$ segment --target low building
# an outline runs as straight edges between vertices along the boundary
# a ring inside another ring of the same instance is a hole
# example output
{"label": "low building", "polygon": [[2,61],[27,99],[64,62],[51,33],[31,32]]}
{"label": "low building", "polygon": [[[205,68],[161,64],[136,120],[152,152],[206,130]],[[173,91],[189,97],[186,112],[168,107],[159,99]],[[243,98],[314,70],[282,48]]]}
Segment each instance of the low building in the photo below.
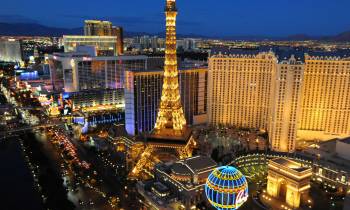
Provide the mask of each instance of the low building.
{"label": "low building", "polygon": [[[342,140],[336,139],[331,140],[310,145],[307,149],[304,149],[302,155],[307,156],[314,160],[312,168],[313,168],[313,180],[322,184],[330,189],[345,193],[350,186],[350,164],[348,160],[344,158],[346,154],[343,153],[343,148],[339,148],[340,144],[341,145],[345,146],[345,152],[348,145],[344,145],[347,140],[345,139]],[[338,151],[336,150],[338,146]]]}
{"label": "low building", "polygon": [[120,55],[120,47],[118,46],[120,42],[117,36],[84,36],[70,35],[68,36],[63,36],[63,43],[65,52],[72,52],[76,51],[76,47],[81,46],[95,46],[96,50],[96,54],[99,56],[115,56]]}
{"label": "low building", "polygon": [[62,92],[76,92],[84,90],[97,89],[108,89],[124,88],[124,72],[126,71],[141,70],[146,69],[147,56],[94,56],[85,51],[83,52],[59,53],[55,53],[49,56],[48,62],[49,61],[52,84],[55,91]]}
{"label": "low building", "polygon": [[[95,89],[91,90],[67,93],[44,93],[39,96],[39,100],[44,107],[45,105],[50,115],[60,115],[58,114],[68,115],[72,114],[72,111],[79,111],[82,113],[94,113],[99,112],[112,111],[118,113],[122,113],[124,121],[124,108],[125,106],[123,89]],[[116,122],[112,120],[110,121],[108,117],[105,119],[100,120],[102,121],[111,122]]]}
{"label": "low building", "polygon": [[161,183],[168,187],[178,202],[180,202],[186,209],[190,209],[194,205],[201,201],[204,197],[204,186],[209,175],[217,166],[216,162],[211,159],[211,158],[203,156],[197,156],[190,158],[186,159],[170,164],[160,164],[155,167],[154,175],[156,181]]}
{"label": "low building", "polygon": [[[304,153],[296,153],[296,156],[293,156],[281,153],[266,153],[247,154],[234,159],[232,164],[238,167],[246,175],[251,175],[257,172],[254,168],[260,167],[259,172],[265,173],[269,161],[280,157],[284,157],[300,163],[312,169],[312,175],[311,179],[312,181],[321,185],[330,191],[336,191],[341,194],[345,195],[350,187],[350,164],[345,160],[340,158],[334,157],[334,152],[332,155],[326,156],[321,150],[316,150],[311,154],[309,149]],[[317,156],[318,153],[321,156]]]}
{"label": "low building", "polygon": [[80,109],[84,111],[91,111],[96,110],[94,111],[113,110],[120,109],[124,110],[125,104],[124,97],[124,93],[123,89],[100,89],[96,90],[90,90],[77,92],[67,93],[64,94],[64,98],[71,100],[72,104],[72,110],[76,110]]}
{"label": "low building", "polygon": [[347,138],[338,140],[337,139],[336,146],[336,152],[338,156],[347,160],[350,160],[350,137]]}
{"label": "low building", "polygon": [[343,210],[350,210],[350,193],[345,197],[343,207],[344,205]]}
{"label": "low building", "polygon": [[154,182],[151,187],[151,191],[160,198],[164,198],[170,195],[170,189],[165,185],[160,182]]}

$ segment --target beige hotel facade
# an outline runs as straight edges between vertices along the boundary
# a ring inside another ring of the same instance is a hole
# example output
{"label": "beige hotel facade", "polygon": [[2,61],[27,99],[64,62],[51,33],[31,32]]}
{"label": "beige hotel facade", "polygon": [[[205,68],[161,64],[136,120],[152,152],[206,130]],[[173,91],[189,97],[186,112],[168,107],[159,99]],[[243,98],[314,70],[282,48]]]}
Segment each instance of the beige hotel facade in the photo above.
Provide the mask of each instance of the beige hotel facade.
{"label": "beige hotel facade", "polygon": [[212,50],[209,60],[208,81],[208,122],[212,125],[228,125],[245,128],[255,128],[268,131],[271,151],[290,152],[295,151],[297,139],[318,139],[323,140],[350,135],[350,50],[331,52],[319,52],[302,49],[280,48],[238,49],[219,48]]}

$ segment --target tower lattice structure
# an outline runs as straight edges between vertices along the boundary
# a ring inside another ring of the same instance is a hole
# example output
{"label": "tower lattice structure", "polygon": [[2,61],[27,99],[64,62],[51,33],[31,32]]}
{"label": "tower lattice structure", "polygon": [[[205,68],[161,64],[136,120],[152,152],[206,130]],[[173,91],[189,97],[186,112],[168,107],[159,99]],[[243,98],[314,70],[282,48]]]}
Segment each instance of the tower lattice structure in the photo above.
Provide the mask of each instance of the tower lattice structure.
{"label": "tower lattice structure", "polygon": [[155,134],[166,135],[182,135],[184,131],[186,123],[181,102],[179,87],[178,69],[177,60],[176,32],[176,17],[177,15],[176,0],[167,0],[166,5],[165,11],[166,17],[166,42],[165,57],[164,76],[163,83],[161,100],[154,131]]}
{"label": "tower lattice structure", "polygon": [[166,18],[166,45],[165,56],[164,75],[161,100],[154,130],[150,135],[146,135],[146,143],[143,150],[135,150],[134,159],[138,160],[132,171],[130,172],[129,177],[139,177],[141,171],[151,171],[155,164],[160,161],[157,157],[157,153],[162,152],[162,148],[166,151],[173,150],[178,158],[181,159],[191,157],[193,149],[196,145],[196,143],[192,135],[192,131],[186,125],[186,120],[184,116],[180,95],[177,60],[176,39],[176,17],[177,15],[176,0],[166,0],[166,6],[165,10]]}

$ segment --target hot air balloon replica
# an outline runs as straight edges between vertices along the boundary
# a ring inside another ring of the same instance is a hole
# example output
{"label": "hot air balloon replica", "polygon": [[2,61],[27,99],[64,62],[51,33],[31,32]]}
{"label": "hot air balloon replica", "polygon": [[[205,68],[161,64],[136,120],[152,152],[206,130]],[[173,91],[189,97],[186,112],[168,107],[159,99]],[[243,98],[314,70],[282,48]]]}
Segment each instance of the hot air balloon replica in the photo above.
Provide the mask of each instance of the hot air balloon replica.
{"label": "hot air balloon replica", "polygon": [[213,207],[219,210],[236,210],[246,202],[248,197],[248,184],[246,179],[244,175],[240,171],[235,168],[231,166],[223,166],[213,170],[209,176],[206,183],[205,188],[206,197]]}

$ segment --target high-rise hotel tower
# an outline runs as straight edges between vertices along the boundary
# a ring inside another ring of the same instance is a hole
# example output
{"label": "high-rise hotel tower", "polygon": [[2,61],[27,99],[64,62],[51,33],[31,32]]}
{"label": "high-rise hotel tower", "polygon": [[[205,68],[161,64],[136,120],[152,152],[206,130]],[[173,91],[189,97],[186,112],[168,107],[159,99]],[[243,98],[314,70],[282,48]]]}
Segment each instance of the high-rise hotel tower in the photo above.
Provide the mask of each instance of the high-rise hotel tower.
{"label": "high-rise hotel tower", "polygon": [[[125,117],[126,129],[128,133],[133,136],[152,131],[154,129],[157,118],[157,111],[158,111],[162,94],[163,75],[163,71],[148,69],[143,71],[137,70],[130,70],[125,72]],[[197,69],[183,69],[179,70],[179,85],[181,100],[185,118],[188,125],[203,124],[207,122],[207,102],[206,98],[207,94],[207,68],[199,68]]]}
{"label": "high-rise hotel tower", "polygon": [[328,139],[336,137],[350,135],[350,51],[346,50],[331,52],[317,52],[300,49],[283,48],[237,49],[220,48],[212,50],[209,60],[208,83],[208,120],[211,125],[231,125],[239,127],[264,129],[268,131],[270,146],[273,151],[291,152],[295,150],[297,136],[301,139]]}

